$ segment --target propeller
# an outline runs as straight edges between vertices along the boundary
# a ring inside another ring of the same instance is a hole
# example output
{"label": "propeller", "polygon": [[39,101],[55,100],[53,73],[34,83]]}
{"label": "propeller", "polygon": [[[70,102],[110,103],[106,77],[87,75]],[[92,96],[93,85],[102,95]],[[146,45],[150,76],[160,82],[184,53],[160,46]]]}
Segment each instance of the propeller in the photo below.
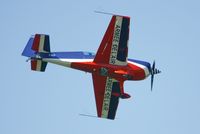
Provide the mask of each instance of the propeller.
{"label": "propeller", "polygon": [[153,88],[154,75],[160,73],[161,73],[161,71],[155,68],[155,59],[151,68],[151,92]]}

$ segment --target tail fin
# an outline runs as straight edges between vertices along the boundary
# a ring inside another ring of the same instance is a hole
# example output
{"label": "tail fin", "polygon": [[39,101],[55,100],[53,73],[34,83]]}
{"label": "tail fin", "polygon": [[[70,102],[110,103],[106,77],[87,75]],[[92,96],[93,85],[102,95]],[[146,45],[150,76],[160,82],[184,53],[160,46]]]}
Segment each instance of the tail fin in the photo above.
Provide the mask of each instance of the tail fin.
{"label": "tail fin", "polygon": [[32,46],[32,50],[33,50],[37,52],[48,52],[46,53],[50,52],[50,48],[49,35],[40,34],[36,34],[34,38],[33,45]]}
{"label": "tail fin", "polygon": [[38,58],[37,55],[40,53],[49,53],[50,51],[50,46],[49,35],[39,34],[35,34],[35,36],[30,37],[30,38],[25,48],[22,53],[23,56],[30,57],[31,61],[31,69],[35,71],[37,71],[44,72],[46,68],[47,62],[42,61],[42,57]]}

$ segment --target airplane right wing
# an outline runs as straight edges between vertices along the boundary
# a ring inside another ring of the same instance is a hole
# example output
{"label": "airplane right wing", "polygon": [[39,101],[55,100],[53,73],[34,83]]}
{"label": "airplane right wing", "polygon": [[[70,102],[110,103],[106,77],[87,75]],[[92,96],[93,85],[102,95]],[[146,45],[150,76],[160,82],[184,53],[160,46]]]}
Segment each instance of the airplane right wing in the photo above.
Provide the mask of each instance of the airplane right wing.
{"label": "airplane right wing", "polygon": [[112,18],[105,34],[98,50],[95,57],[94,62],[99,63],[106,64],[110,64],[122,66],[128,65],[127,64],[128,46],[129,32],[130,18],[125,16],[122,16],[114,15]]}

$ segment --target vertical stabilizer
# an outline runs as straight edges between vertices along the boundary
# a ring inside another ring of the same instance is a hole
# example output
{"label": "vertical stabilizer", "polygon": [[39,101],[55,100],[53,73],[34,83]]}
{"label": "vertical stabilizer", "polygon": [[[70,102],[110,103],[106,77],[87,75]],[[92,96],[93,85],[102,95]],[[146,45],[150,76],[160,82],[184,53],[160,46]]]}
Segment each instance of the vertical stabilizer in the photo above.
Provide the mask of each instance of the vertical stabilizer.
{"label": "vertical stabilizer", "polygon": [[31,61],[31,69],[35,71],[39,71],[44,72],[46,68],[47,64],[47,62],[42,61],[42,57],[38,58],[37,55],[40,53],[49,53],[50,51],[50,46],[49,35],[40,34],[36,34],[30,38],[23,52],[22,53],[23,56],[30,57]]}

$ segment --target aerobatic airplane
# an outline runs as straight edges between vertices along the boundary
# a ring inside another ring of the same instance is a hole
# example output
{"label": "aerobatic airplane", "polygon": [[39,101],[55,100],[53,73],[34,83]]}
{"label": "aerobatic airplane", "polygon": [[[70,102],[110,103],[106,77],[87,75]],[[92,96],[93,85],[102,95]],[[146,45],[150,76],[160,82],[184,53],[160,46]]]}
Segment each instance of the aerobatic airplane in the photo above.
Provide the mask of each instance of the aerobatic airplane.
{"label": "aerobatic airplane", "polygon": [[95,98],[96,102],[97,116],[101,118],[115,119],[115,117],[119,101],[119,99],[125,99],[130,98],[130,95],[124,92],[124,81],[129,80],[143,80],[151,74],[151,90],[152,90],[154,75],[161,72],[155,68],[155,61],[152,66],[148,62],[132,59],[127,59],[128,53],[129,27],[130,23],[130,17],[126,16],[117,15],[113,15],[111,20],[99,47],[96,54],[89,52],[75,51],[77,52],[50,52],[50,44],[49,35],[41,34],[36,34],[30,38],[22,54],[22,55],[30,58],[26,61],[31,61],[31,70],[37,71],[44,72],[48,63],[51,63],[91,73],[92,74],[94,90]]}

